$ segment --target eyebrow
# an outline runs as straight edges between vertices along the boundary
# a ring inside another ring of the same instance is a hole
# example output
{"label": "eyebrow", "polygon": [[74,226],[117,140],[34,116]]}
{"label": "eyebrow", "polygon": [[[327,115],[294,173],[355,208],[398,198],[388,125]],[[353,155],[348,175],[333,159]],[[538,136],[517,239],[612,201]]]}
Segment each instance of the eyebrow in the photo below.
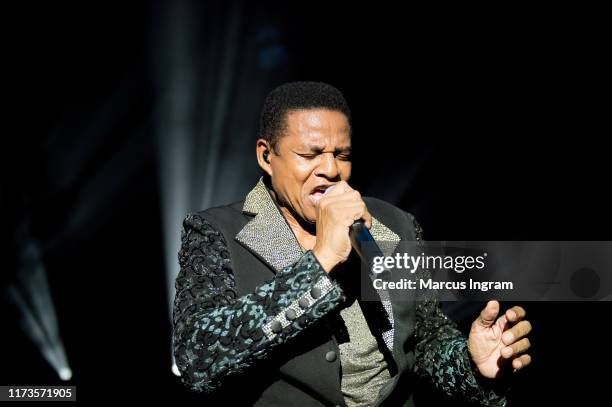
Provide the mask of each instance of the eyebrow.
{"label": "eyebrow", "polygon": [[[349,153],[351,153],[352,149],[350,146],[346,146],[342,147],[336,147],[334,150],[334,154]],[[319,153],[323,152],[323,148],[319,146],[314,145],[310,145],[306,148],[311,152],[315,153]]]}

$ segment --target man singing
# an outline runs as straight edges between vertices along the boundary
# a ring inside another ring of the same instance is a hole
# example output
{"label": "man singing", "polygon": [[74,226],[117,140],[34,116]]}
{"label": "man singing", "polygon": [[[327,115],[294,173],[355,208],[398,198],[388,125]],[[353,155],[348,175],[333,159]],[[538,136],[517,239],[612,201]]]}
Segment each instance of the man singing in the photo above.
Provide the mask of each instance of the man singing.
{"label": "man singing", "polygon": [[188,215],[185,219],[179,261],[181,269],[176,281],[173,346],[182,381],[194,390],[206,393],[211,400],[237,405],[280,406],[328,406],[414,405],[415,390],[427,387],[446,397],[489,406],[503,406],[507,402],[495,385],[504,371],[516,371],[530,364],[528,332],[532,329],[523,309],[517,305],[499,316],[499,303],[491,300],[473,323],[467,340],[441,311],[436,300],[367,302],[360,299],[360,264],[350,243],[349,230],[355,220],[362,220],[377,242],[421,241],[423,233],[412,215],[383,201],[365,197],[351,187],[351,113],[341,92],[328,84],[310,82],[287,83],[272,91],[265,100],[256,148],[257,161],[264,175],[243,201]]}

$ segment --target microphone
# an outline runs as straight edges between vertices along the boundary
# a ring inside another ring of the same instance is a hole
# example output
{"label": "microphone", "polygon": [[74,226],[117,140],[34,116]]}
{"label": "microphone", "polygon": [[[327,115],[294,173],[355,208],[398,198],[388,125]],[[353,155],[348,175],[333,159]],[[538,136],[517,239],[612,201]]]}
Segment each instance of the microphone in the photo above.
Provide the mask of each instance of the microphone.
{"label": "microphone", "polygon": [[[361,259],[369,264],[373,257],[384,256],[380,248],[367,228],[361,219],[354,222],[351,226],[349,232],[349,238],[354,249],[361,258]],[[364,244],[368,245],[370,249],[367,254],[364,251]]]}

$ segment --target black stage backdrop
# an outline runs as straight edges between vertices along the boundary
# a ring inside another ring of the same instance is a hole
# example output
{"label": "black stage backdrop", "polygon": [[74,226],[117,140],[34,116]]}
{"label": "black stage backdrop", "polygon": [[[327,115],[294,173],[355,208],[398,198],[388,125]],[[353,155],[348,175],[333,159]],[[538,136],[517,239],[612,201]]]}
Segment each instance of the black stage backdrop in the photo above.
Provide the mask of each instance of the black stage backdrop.
{"label": "black stage backdrop", "polygon": [[[241,199],[259,177],[253,153],[259,109],[268,90],[288,80],[320,80],[342,89],[353,111],[355,151],[353,185],[365,194],[385,199],[416,215],[430,240],[611,240],[609,185],[610,163],[606,140],[609,136],[609,32],[602,24],[600,11],[509,6],[504,9],[400,9],[390,5],[316,4],[291,9],[282,2],[49,2],[5,9],[5,63],[9,66],[7,104],[19,108],[5,122],[0,203],[2,228],[2,292],[21,288],[25,257],[41,267],[48,283],[32,288],[50,293],[64,352],[74,377],[62,383],[19,322],[23,317],[7,293],[1,310],[0,385],[77,384],[79,401],[112,400],[120,393],[128,399],[151,401],[160,397],[196,404],[200,397],[188,393],[170,371],[169,268],[175,266],[181,216],[190,211]],[[576,402],[591,405],[603,404],[605,371],[610,362],[607,323],[612,308],[609,302],[524,303],[533,324],[533,364],[518,376],[510,400],[514,406]],[[481,304],[461,308],[444,304],[465,329]]]}

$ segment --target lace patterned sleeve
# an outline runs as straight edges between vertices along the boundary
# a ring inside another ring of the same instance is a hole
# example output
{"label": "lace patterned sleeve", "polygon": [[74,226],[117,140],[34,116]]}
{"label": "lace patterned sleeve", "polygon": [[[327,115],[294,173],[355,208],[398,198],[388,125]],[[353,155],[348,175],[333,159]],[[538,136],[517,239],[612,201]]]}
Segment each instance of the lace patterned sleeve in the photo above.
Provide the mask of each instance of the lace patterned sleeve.
{"label": "lace patterned sleeve", "polygon": [[274,277],[247,295],[238,296],[235,287],[231,261],[223,235],[211,224],[199,215],[191,214],[184,219],[179,256],[180,271],[175,283],[176,291],[173,314],[173,350],[182,381],[195,391],[210,393],[221,387],[226,379],[250,368],[259,360],[265,359],[274,349],[297,335],[344,301],[344,293],[338,284],[329,277],[309,250],[294,264],[285,268]]}
{"label": "lace patterned sleeve", "polygon": [[[459,330],[454,322],[443,313],[435,296],[425,293],[418,301],[416,307],[416,325],[415,329],[416,341],[414,372],[426,382],[430,383],[436,390],[450,397],[456,397],[479,405],[495,407],[506,405],[506,399],[501,395],[504,391],[495,390],[493,386],[484,385],[484,380],[477,379],[478,374],[473,365],[467,347],[467,340]],[[411,216],[415,229],[415,238],[416,242],[422,242],[422,229],[416,220]],[[426,277],[422,274],[420,278]]]}

